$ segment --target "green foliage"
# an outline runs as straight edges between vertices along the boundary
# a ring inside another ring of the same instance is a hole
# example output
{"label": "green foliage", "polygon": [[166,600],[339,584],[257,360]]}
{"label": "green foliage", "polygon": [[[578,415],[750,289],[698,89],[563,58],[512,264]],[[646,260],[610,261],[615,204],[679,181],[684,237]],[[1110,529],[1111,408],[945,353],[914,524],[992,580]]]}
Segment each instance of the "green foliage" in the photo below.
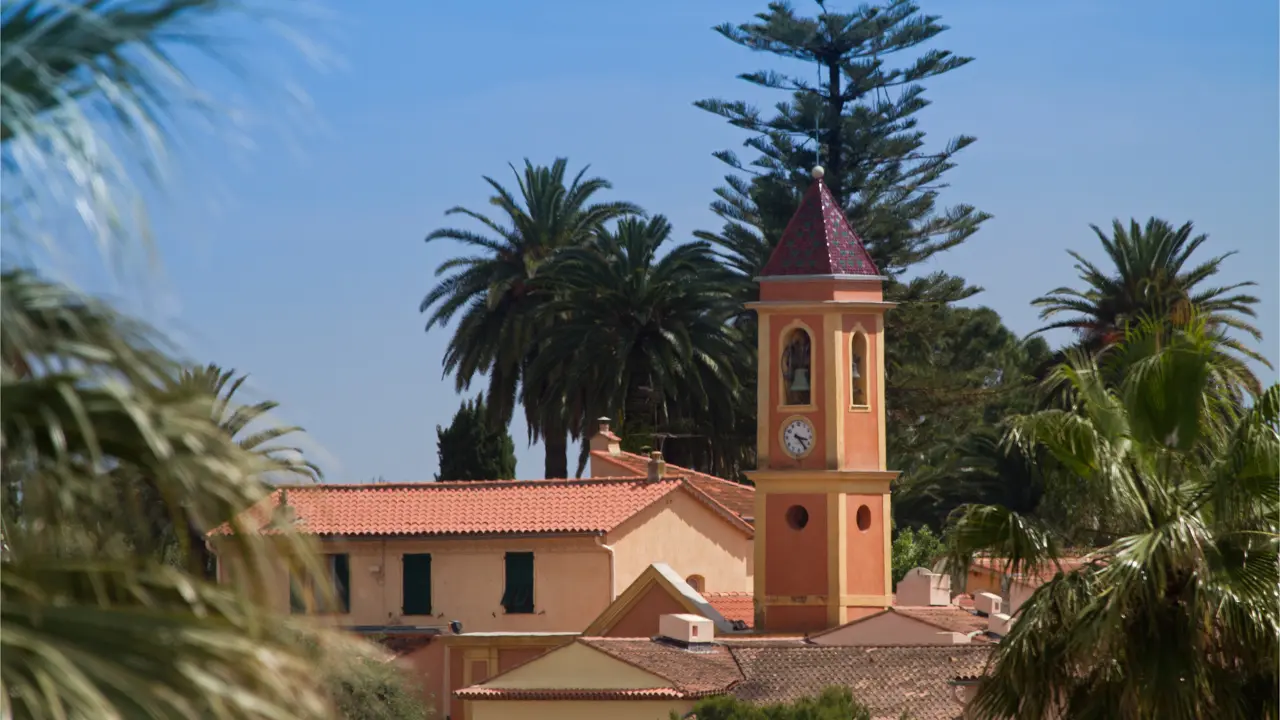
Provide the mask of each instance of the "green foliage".
{"label": "green foliage", "polygon": [[914,528],[906,528],[898,531],[893,541],[891,554],[893,583],[895,587],[905,576],[913,568],[921,567],[931,569],[936,561],[944,557],[945,549],[944,542],[927,527]]}
{"label": "green foliage", "polygon": [[[331,707],[297,636],[325,634],[270,615],[252,600],[265,589],[267,555],[282,550],[303,569],[321,571],[311,543],[288,530],[270,540],[244,531],[225,538],[225,547],[245,560],[233,586],[213,585],[186,563],[167,564],[155,544],[153,517],[165,515],[186,561],[207,529],[236,518],[240,510],[266,497],[262,475],[276,467],[261,454],[246,450],[215,422],[213,396],[172,382],[182,372],[171,348],[154,332],[108,305],[11,263],[20,255],[7,252],[0,280],[0,482],[2,486],[0,577],[0,716],[8,718],[325,718]],[[6,197],[22,197],[21,217],[59,217],[68,208],[44,205],[66,200],[108,247],[124,239],[117,200],[125,182],[114,144],[125,137],[144,146],[128,160],[145,165],[162,152],[170,110],[181,103],[186,73],[172,62],[200,43],[201,28],[224,21],[231,3],[208,0],[81,2],[5,2],[0,13],[0,102]],[[32,240],[6,206],[6,244]],[[142,479],[154,493],[155,504],[138,496]],[[72,193],[46,191],[65,181],[73,184]]]}
{"label": "green foliage", "polygon": [[[459,315],[443,361],[445,373],[454,375],[458,391],[466,391],[477,374],[488,375],[487,408],[493,422],[506,426],[514,413],[526,369],[536,356],[541,335],[546,330],[539,307],[554,297],[540,288],[539,275],[544,264],[557,250],[586,246],[594,240],[596,233],[612,220],[641,213],[637,206],[623,202],[590,203],[592,196],[612,186],[602,178],[584,179],[586,167],[566,184],[567,159],[560,158],[550,167],[532,165],[526,160],[523,175],[515,170],[520,199],[490,177],[484,178],[496,194],[489,200],[503,215],[496,219],[462,207],[451,208],[446,214],[461,214],[483,225],[485,233],[449,227],[432,231],[425,240],[451,239],[462,243],[480,254],[452,258],[439,265],[435,274],[440,280],[421,302],[420,312],[432,311],[425,329],[446,324]],[[525,388],[525,396],[537,400],[523,404],[531,440],[543,439],[546,452],[545,477],[555,478],[568,476],[565,410],[544,388]]]}
{"label": "green foliage", "polygon": [[[1080,350],[1050,376],[1066,404],[1011,419],[1006,442],[1029,452],[1044,451],[1064,468],[1046,477],[1049,491],[1062,480],[1083,491],[1094,510],[1071,517],[1101,540],[1085,566],[1060,573],[1021,607],[1017,622],[995,651],[993,673],[979,689],[974,708],[986,717],[1044,718],[1062,702],[1066,717],[1163,718],[1275,718],[1280,687],[1275,661],[1280,647],[1280,388],[1272,385],[1248,407],[1239,402],[1239,365],[1223,358],[1220,329],[1195,315],[1183,326],[1149,320],[1127,334],[1102,361]],[[1009,560],[1011,573],[1057,567],[1069,543],[1060,530],[1040,519],[997,506],[971,506],[958,519],[950,535],[952,567],[961,568],[979,551]]]}
{"label": "green foliage", "polygon": [[[1033,300],[1045,321],[1069,314],[1040,329],[1069,328],[1076,331],[1083,346],[1094,352],[1123,338],[1127,328],[1148,319],[1182,323],[1194,312],[1211,328],[1238,330],[1256,341],[1262,338],[1260,331],[1245,319],[1256,317],[1257,296],[1235,292],[1257,284],[1250,282],[1204,288],[1203,284],[1217,274],[1222,263],[1234,253],[1218,255],[1193,267],[1189,262],[1193,253],[1209,240],[1207,234],[1194,235],[1190,221],[1175,229],[1168,221],[1152,217],[1143,226],[1133,219],[1127,229],[1118,219],[1113,222],[1111,238],[1095,225],[1091,226],[1105,250],[1114,275],[1092,263],[1075,251],[1067,251],[1075,261],[1084,289],[1061,287]],[[1265,358],[1233,337],[1222,334],[1218,341],[1236,357],[1248,358],[1271,367]],[[1248,374],[1249,386],[1256,393],[1260,388],[1257,379]]]}
{"label": "green foliage", "polygon": [[462,403],[448,428],[437,426],[439,469],[436,480],[487,480],[510,479],[515,477],[516,462],[513,440],[505,427],[494,426],[486,410],[483,395],[473,401],[469,400]]}
{"label": "green foliage", "polygon": [[325,679],[339,720],[425,720],[434,715],[425,703],[421,688],[410,678],[409,672],[390,658],[355,656],[327,669]]}
{"label": "green foliage", "polygon": [[543,305],[545,328],[536,357],[527,370],[523,401],[538,402],[531,393],[538,388],[566,407],[566,423],[580,436],[590,436],[597,417],[614,417],[621,429],[642,425],[667,433],[678,423],[695,433],[714,438],[718,427],[732,426],[742,387],[739,378],[750,368],[739,331],[728,322],[737,309],[730,280],[705,242],[681,243],[663,254],[672,227],[661,214],[647,219],[629,218],[618,221],[616,229],[600,231],[595,242],[584,248],[567,248],[557,253],[542,271],[543,286],[554,299]]}
{"label": "green foliage", "polygon": [[[758,706],[731,696],[719,696],[703,699],[695,704],[693,713],[701,720],[871,720],[871,713],[867,708],[854,700],[851,691],[844,687],[831,687],[824,690],[819,696],[802,698],[792,703],[767,706]],[[679,720],[679,716],[672,712],[671,720]]]}

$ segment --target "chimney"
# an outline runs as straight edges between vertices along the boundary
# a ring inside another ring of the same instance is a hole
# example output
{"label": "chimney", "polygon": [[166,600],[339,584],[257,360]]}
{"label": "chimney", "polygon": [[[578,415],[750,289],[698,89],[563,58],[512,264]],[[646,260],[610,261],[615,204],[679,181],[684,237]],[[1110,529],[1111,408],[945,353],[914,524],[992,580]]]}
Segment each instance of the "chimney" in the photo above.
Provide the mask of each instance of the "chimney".
{"label": "chimney", "polygon": [[988,621],[988,632],[1002,637],[1008,634],[1009,629],[1012,623],[1011,617],[1006,614],[998,612],[989,616]]}
{"label": "chimney", "polygon": [[714,639],[714,626],[711,620],[698,615],[688,614],[668,614],[659,616],[659,640],[689,650],[706,649],[711,647]]}
{"label": "chimney", "polygon": [[1002,597],[986,592],[975,593],[974,600],[974,609],[982,615],[990,616],[1001,613],[1002,608]]}
{"label": "chimney", "polygon": [[896,604],[900,606],[950,606],[950,576],[936,573],[922,567],[918,567],[909,571],[896,588]]}
{"label": "chimney", "polygon": [[620,443],[620,438],[611,431],[610,426],[611,420],[607,417],[601,417],[597,419],[598,427],[597,433],[590,438],[590,451],[595,452],[606,452],[611,455],[616,456],[621,454]]}
{"label": "chimney", "polygon": [[648,470],[647,477],[648,481],[653,482],[662,479],[665,475],[666,465],[661,452],[655,450],[650,453],[650,458],[648,464]]}

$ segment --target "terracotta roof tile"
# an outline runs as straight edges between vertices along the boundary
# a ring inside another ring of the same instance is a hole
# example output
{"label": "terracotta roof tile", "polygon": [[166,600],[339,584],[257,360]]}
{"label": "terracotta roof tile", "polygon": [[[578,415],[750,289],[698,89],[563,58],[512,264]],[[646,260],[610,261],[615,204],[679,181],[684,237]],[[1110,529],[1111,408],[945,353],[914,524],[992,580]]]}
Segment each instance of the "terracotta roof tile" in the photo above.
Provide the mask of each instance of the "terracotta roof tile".
{"label": "terracotta roof tile", "polygon": [[[1037,587],[1053,579],[1060,570],[1065,573],[1073,571],[1098,560],[1085,556],[1067,556],[1058,559],[1056,564],[1050,563],[1031,572],[1009,574],[1011,578],[1033,587]],[[980,567],[999,574],[1007,574],[1007,562],[1004,558],[988,557],[977,557],[972,560],[971,566]]]}
{"label": "terracotta roof tile", "polygon": [[744,623],[747,629],[754,627],[754,601],[753,594],[748,592],[702,592],[702,597],[727,620],[731,622],[738,621]]}
{"label": "terracotta roof tile", "polygon": [[689,697],[679,691],[669,688],[629,689],[532,689],[492,688],[473,686],[455,691],[454,695],[460,699],[483,700],[624,700],[647,699],[680,699]]}
{"label": "terracotta roof tile", "polygon": [[847,275],[878,276],[879,272],[861,240],[849,225],[843,211],[823,182],[817,180],[810,185],[767,263],[760,273],[760,277],[807,275]]}
{"label": "terracotta roof tile", "polygon": [[904,711],[914,720],[951,720],[962,717],[963,709],[953,698],[949,683],[953,678],[982,675],[991,650],[989,645],[945,646],[882,646],[878,647],[778,646],[763,647],[735,646],[729,649],[738,663],[744,678],[731,692],[738,697],[759,704],[790,702],[805,696],[816,695],[830,685],[849,687],[855,699],[869,707],[873,717],[898,718]]}
{"label": "terracotta roof tile", "polygon": [[968,634],[975,632],[984,632],[987,627],[988,619],[969,610],[956,606],[935,606],[931,607],[913,606],[900,606],[889,608],[892,612],[928,623],[941,628],[947,631]]}
{"label": "terracotta roof tile", "polygon": [[[753,522],[755,492],[754,487],[735,482],[679,466],[668,464],[667,469],[669,474],[685,476],[692,485],[716,502],[746,522]],[[601,451],[594,452],[616,464],[642,475],[647,473],[647,458],[625,452],[615,455]]]}
{"label": "terracotta roof tile", "polygon": [[671,682],[673,688],[686,697],[696,697],[723,693],[741,679],[737,664],[727,648],[720,645],[713,645],[695,650],[686,649],[667,642],[648,639],[618,638],[581,638],[580,642]]}
{"label": "terracotta roof tile", "polygon": [[[287,487],[287,501],[301,531],[323,535],[475,535],[482,534],[608,532],[683,484],[677,477],[651,483],[640,477],[573,480],[441,482],[354,485],[336,484]],[[277,490],[259,507],[248,511],[247,526],[261,526],[269,508],[278,507],[282,490]],[[229,532],[227,525],[213,532]]]}

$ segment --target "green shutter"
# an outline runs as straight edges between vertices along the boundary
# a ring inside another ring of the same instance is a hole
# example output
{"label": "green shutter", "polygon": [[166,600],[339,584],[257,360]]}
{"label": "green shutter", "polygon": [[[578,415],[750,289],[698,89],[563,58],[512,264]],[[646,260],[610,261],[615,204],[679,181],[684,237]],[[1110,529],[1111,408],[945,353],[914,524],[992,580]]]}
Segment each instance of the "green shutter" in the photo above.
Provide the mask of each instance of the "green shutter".
{"label": "green shutter", "polygon": [[300,614],[306,612],[306,604],[303,592],[303,586],[296,573],[290,571],[289,576],[289,596],[291,613]]}
{"label": "green shutter", "polygon": [[403,600],[402,611],[404,615],[429,615],[432,611],[431,584],[431,554],[404,554],[402,560],[402,596]]}
{"label": "green shutter", "polygon": [[329,556],[330,560],[330,569],[332,576],[334,596],[337,602],[336,612],[342,614],[350,613],[349,558],[348,554],[334,554]]}
{"label": "green shutter", "polygon": [[505,571],[506,585],[502,603],[507,613],[534,613],[534,555],[531,551],[505,554]]}

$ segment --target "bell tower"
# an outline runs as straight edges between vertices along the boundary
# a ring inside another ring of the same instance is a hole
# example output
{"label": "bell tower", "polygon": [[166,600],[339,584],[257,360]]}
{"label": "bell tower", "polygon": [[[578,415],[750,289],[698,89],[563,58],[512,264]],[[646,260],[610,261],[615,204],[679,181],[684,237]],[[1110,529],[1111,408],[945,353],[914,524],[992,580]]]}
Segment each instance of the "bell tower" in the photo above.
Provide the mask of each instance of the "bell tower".
{"label": "bell tower", "polygon": [[884,314],[893,304],[883,301],[882,277],[822,179],[823,169],[813,170],[814,179],[759,278],[760,300],[750,305],[758,314],[757,470],[748,474],[755,484],[755,584],[756,626],[767,632],[814,632],[880,611],[891,604],[890,483],[898,474],[886,469],[884,387]]}

